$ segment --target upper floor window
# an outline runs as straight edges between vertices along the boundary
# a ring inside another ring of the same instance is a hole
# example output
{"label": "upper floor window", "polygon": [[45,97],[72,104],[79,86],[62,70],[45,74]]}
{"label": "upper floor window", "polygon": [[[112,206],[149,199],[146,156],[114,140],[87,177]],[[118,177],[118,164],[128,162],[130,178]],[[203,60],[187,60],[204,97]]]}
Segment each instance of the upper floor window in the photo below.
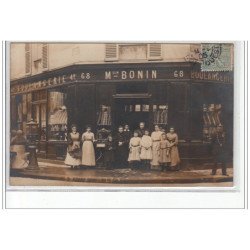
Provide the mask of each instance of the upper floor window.
{"label": "upper floor window", "polygon": [[25,43],[25,74],[31,74],[31,44],[29,43]]}
{"label": "upper floor window", "polygon": [[105,61],[115,61],[122,60],[120,61],[140,60],[162,60],[162,46],[160,43],[144,44],[113,44],[109,43],[111,44],[106,44],[105,51]]}
{"label": "upper floor window", "polygon": [[48,70],[48,65],[49,67],[48,63],[49,49],[49,45],[47,43],[43,43],[42,46],[42,69],[44,70]]}
{"label": "upper floor window", "polygon": [[37,74],[42,72],[48,70],[49,62],[48,63],[49,45],[46,43],[34,43],[29,45],[32,46],[32,73]]}

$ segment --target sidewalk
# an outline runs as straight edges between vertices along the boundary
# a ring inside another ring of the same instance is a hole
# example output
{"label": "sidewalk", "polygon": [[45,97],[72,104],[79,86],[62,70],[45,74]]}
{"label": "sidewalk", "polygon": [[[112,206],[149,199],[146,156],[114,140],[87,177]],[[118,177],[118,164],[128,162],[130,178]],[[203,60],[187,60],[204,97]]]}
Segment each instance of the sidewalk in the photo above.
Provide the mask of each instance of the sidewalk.
{"label": "sidewalk", "polygon": [[211,170],[183,170],[175,172],[170,171],[166,172],[157,171],[137,170],[132,170],[128,168],[124,169],[105,170],[101,168],[87,169],[81,169],[73,170],[63,165],[54,164],[39,162],[39,170],[27,170],[27,169],[15,171],[11,171],[11,177],[17,177],[41,179],[50,180],[58,180],[72,182],[85,182],[94,183],[133,184],[158,184],[177,183],[181,184],[190,183],[202,183],[207,182],[211,183],[226,182],[233,182],[233,168],[228,168],[228,172],[229,176],[225,176],[221,175],[221,169],[218,170],[218,174],[214,176],[210,175]]}

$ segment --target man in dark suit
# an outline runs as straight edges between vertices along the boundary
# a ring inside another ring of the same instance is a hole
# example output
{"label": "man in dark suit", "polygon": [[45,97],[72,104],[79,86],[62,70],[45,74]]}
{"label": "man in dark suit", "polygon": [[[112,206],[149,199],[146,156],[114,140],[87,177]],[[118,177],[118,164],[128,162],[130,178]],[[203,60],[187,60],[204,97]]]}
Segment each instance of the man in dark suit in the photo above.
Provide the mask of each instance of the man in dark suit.
{"label": "man in dark suit", "polygon": [[140,138],[144,135],[145,131],[145,123],[144,122],[140,122],[139,127],[140,128],[135,131],[138,132],[138,137],[140,137]]}
{"label": "man in dark suit", "polygon": [[118,168],[122,168],[127,167],[127,147],[126,136],[124,132],[124,130],[122,126],[119,126],[118,131],[115,138],[115,146],[116,150],[115,153],[116,165]]}
{"label": "man in dark suit", "polygon": [[227,162],[227,154],[225,138],[225,132],[224,134],[222,125],[218,125],[220,126],[217,126],[215,135],[212,138],[211,144],[212,148],[212,153],[214,160],[214,164],[211,175],[216,175],[217,170],[218,168],[218,164],[221,163],[222,167],[222,173],[223,175],[227,175],[226,160]]}
{"label": "man in dark suit", "polygon": [[124,127],[124,132],[126,140],[126,151],[127,149],[126,153],[126,157],[128,160],[129,152],[129,143],[132,136],[132,133],[131,132],[128,124],[127,123]]}

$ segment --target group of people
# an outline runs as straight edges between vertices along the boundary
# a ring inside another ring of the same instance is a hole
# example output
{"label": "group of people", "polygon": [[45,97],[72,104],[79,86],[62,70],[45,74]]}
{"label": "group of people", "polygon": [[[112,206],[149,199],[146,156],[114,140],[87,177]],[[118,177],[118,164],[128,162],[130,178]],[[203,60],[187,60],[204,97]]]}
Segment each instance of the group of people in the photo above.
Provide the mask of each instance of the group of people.
{"label": "group of people", "polygon": [[[150,134],[149,130],[145,128],[145,123],[141,122],[138,129],[131,133],[129,125],[119,126],[117,134],[115,136],[109,135],[106,142],[104,151],[103,160],[105,167],[110,168],[114,167],[119,168],[129,167],[134,168],[145,168],[155,170],[179,170],[180,159],[177,144],[178,146],[178,136],[172,126],[167,134],[157,125],[154,126],[155,130]],[[82,143],[82,150],[80,147],[80,135],[75,124],[71,126],[72,130],[68,137],[69,144],[65,161],[65,164],[71,166],[72,169],[82,165],[88,167],[92,167],[96,165],[94,145],[96,141],[94,135],[91,131],[91,127],[87,126],[86,131],[82,135],[81,139]]]}
{"label": "group of people", "polygon": [[[126,167],[157,170],[179,170],[180,159],[178,149],[178,136],[172,126],[167,133],[159,126],[155,124],[154,131],[150,134],[149,130],[145,128],[145,123],[141,122],[138,129],[131,133],[128,125],[123,126],[119,126],[118,131],[113,137],[111,134],[107,138],[103,152],[103,163],[106,168],[122,168]],[[81,137],[77,129],[76,125],[71,125],[71,131],[68,136],[68,141],[67,154],[64,163],[72,168],[78,168],[79,166],[92,167],[96,166],[95,149],[94,145],[96,141],[90,126],[87,126],[86,130]],[[11,133],[10,147],[11,169],[22,169],[28,166],[28,154],[26,151],[27,140],[22,130],[12,130]],[[218,165],[221,164],[223,175],[227,175],[227,153],[225,135],[222,125],[216,127],[216,132],[213,137],[211,143],[212,154],[214,162],[211,174],[214,175],[217,173]]]}

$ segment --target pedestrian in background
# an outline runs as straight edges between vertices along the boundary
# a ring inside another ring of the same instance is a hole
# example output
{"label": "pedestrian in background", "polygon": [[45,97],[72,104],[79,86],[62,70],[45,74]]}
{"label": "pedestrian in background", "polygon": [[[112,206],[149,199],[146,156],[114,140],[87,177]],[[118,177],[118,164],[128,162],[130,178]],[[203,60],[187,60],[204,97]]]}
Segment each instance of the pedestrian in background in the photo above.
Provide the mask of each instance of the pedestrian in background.
{"label": "pedestrian in background", "polygon": [[27,141],[24,135],[22,130],[18,130],[16,133],[16,134],[17,135],[12,138],[10,143],[13,156],[13,159],[11,163],[11,168],[14,169],[23,169],[27,167],[28,165],[28,159],[27,157],[28,153],[26,153],[26,149]]}
{"label": "pedestrian in background", "polygon": [[226,160],[227,160],[226,147],[225,133],[223,131],[223,127],[224,126],[221,125],[217,126],[215,135],[212,138],[211,144],[212,148],[212,153],[214,160],[214,164],[211,175],[216,175],[217,170],[218,168],[218,164],[221,163],[222,169],[222,173],[223,175],[227,175],[227,171]]}

